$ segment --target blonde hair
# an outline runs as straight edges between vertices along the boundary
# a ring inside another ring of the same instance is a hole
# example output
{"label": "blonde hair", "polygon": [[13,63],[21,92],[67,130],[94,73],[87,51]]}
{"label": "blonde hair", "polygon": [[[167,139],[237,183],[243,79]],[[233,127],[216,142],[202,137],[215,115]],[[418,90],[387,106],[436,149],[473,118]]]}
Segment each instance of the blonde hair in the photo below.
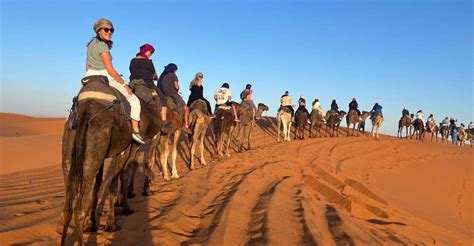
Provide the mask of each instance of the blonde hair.
{"label": "blonde hair", "polygon": [[202,72],[198,72],[198,74],[197,72],[193,79],[190,83],[189,87],[190,91],[191,89],[194,85],[197,85],[199,75],[200,76],[201,76],[202,78],[203,74]]}

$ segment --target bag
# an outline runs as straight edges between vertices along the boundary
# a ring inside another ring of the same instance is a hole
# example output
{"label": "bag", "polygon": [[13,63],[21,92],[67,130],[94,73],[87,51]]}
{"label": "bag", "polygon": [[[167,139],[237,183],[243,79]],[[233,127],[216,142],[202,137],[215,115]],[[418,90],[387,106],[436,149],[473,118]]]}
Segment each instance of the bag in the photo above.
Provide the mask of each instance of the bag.
{"label": "bag", "polygon": [[246,97],[246,90],[243,90],[240,94],[240,99],[243,101]]}

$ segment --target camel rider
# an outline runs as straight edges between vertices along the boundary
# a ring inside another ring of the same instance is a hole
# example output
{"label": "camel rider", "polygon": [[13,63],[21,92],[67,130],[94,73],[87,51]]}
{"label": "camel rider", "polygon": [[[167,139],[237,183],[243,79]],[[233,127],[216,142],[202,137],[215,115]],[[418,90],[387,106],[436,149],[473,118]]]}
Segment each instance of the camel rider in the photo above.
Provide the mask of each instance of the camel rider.
{"label": "camel rider", "polygon": [[402,111],[402,118],[406,116],[409,116],[410,114],[407,108],[405,106]]}
{"label": "camel rider", "polygon": [[183,108],[184,112],[184,124],[183,131],[189,134],[192,134],[192,132],[189,128],[188,121],[189,109],[180,94],[178,93],[180,88],[178,81],[178,76],[177,78],[176,72],[178,69],[177,65],[173,63],[169,63],[164,69],[158,80],[157,85],[162,91],[166,96],[171,98],[178,108]]}
{"label": "camel rider", "polygon": [[350,110],[355,110],[357,113],[359,117],[361,114],[360,110],[358,108],[358,104],[355,98],[352,98],[352,100],[349,104],[349,111],[347,112],[350,112]]}
{"label": "camel rider", "polygon": [[450,120],[450,127],[452,142],[453,144],[457,144],[458,133],[456,124],[457,120],[456,119],[452,117]]}
{"label": "camel rider", "polygon": [[288,91],[285,91],[285,94],[281,96],[280,103],[281,103],[281,107],[286,107],[290,110],[292,119],[293,122],[294,120],[294,115],[295,113],[293,108],[291,104],[291,99]]}
{"label": "camel rider", "polygon": [[249,104],[253,107],[253,117],[255,118],[257,110],[257,108],[254,102],[253,101],[253,91],[252,86],[251,84],[247,84],[245,89],[241,92],[240,97],[243,103],[245,102]]}
{"label": "camel rider", "polygon": [[320,103],[319,99],[315,99],[313,102],[313,104],[312,109],[318,112],[323,118],[324,120],[325,114]]}
{"label": "camel rider", "polygon": [[420,119],[422,122],[422,123],[424,127],[425,123],[423,119],[424,117],[424,112],[423,114],[422,110],[418,110],[415,116],[416,119]]}
{"label": "camel rider", "polygon": [[450,122],[448,117],[446,117],[442,120],[441,125],[442,126],[450,127],[449,126],[449,124]]}
{"label": "camel rider", "polygon": [[331,111],[333,111],[337,114],[339,113],[339,109],[335,99],[333,99],[331,103]]}
{"label": "camel rider", "polygon": [[430,114],[428,118],[427,117],[427,122],[430,129],[434,129],[433,128],[436,124],[433,114]]}
{"label": "camel rider", "polygon": [[467,130],[469,134],[474,135],[474,122],[471,121],[471,123],[470,121],[468,126],[467,124]]}
{"label": "camel rider", "polygon": [[231,93],[229,84],[227,83],[223,83],[223,85],[216,91],[214,95],[214,99],[216,100],[216,113],[219,106],[227,106],[232,107],[233,112],[234,116],[234,120],[235,122],[239,122],[238,116],[236,110],[235,105],[230,101],[232,97],[232,93]]}
{"label": "camel rider", "polygon": [[382,106],[377,103],[376,102],[371,111],[371,119],[378,114],[380,114],[383,119],[382,107],[383,108]]}
{"label": "camel rider", "polygon": [[299,106],[296,112],[295,113],[295,114],[300,111],[304,112],[307,115],[308,119],[308,124],[310,124],[310,115],[307,109],[306,108],[306,101],[304,97],[302,96],[301,96],[298,101],[299,102]]}

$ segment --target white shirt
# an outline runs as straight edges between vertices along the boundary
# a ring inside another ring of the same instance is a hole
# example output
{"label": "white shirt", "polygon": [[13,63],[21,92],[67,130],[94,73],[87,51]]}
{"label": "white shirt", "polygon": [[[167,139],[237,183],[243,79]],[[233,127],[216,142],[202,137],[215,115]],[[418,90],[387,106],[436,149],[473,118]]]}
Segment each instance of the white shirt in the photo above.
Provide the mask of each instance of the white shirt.
{"label": "white shirt", "polygon": [[420,112],[418,113],[416,113],[416,118],[419,119],[423,120],[424,114]]}
{"label": "white shirt", "polygon": [[221,105],[226,103],[229,101],[229,97],[233,96],[232,95],[230,89],[228,89],[224,87],[222,87],[217,90],[214,95],[214,99],[216,100],[216,104],[219,105]]}

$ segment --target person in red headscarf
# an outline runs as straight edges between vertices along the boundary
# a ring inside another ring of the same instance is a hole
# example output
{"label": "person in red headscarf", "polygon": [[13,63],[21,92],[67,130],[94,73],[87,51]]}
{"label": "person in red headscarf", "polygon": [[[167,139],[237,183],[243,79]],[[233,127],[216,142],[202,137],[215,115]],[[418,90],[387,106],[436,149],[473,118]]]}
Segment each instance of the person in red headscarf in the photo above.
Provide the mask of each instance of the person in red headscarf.
{"label": "person in red headscarf", "polygon": [[166,117],[167,111],[167,107],[166,98],[162,91],[155,85],[153,81],[158,79],[154,65],[151,59],[150,59],[155,51],[154,47],[150,44],[145,44],[140,47],[140,52],[136,54],[136,57],[131,60],[129,68],[130,72],[130,81],[137,80],[143,80],[148,88],[155,90],[159,97],[162,104],[161,114],[161,118],[164,123],[162,126],[162,129],[170,128],[173,126],[167,121]]}

